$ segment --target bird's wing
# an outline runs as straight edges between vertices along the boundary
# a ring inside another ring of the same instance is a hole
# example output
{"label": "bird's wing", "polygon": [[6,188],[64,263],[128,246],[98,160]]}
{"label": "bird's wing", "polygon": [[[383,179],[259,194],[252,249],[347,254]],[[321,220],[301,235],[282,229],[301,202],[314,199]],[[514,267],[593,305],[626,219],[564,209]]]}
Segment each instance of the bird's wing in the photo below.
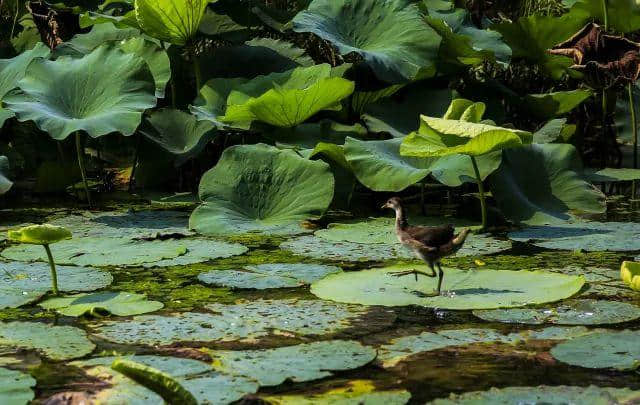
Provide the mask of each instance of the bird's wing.
{"label": "bird's wing", "polygon": [[449,243],[454,237],[454,226],[449,224],[448,225],[434,226],[419,226],[411,227],[405,231],[414,240],[425,246],[434,247],[438,247]]}

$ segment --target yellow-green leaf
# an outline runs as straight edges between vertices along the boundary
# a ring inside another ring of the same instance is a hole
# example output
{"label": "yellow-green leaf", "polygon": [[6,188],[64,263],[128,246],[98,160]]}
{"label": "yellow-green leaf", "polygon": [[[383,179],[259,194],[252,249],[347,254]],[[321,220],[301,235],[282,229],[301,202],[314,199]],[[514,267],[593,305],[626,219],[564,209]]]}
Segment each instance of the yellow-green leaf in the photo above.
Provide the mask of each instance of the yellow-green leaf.
{"label": "yellow-green leaf", "polygon": [[137,21],[140,26],[147,34],[165,42],[169,42],[176,45],[184,45],[195,35],[206,10],[209,0],[135,0],[135,10]]}
{"label": "yellow-green leaf", "polygon": [[55,243],[67,239],[71,239],[72,235],[70,231],[64,227],[47,224],[40,225],[34,225],[28,226],[15,230],[8,230],[8,239],[15,242],[34,244],[38,244],[42,245]]}

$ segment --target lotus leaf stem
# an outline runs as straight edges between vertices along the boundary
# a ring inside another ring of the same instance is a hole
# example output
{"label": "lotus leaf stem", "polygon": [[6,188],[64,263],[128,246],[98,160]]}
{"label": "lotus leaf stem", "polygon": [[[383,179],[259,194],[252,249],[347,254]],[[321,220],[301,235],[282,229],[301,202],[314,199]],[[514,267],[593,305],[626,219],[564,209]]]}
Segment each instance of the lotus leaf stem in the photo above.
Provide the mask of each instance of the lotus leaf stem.
{"label": "lotus leaf stem", "polygon": [[20,9],[19,10],[20,5],[20,1],[16,1],[16,5],[15,14],[13,20],[12,27],[10,33],[10,37],[8,38],[12,39],[13,38],[15,29],[17,22]]}
{"label": "lotus leaf stem", "polygon": [[76,150],[77,154],[77,158],[79,167],[88,204],[91,209],[91,205],[92,206],[90,193],[86,174],[83,157],[83,151],[81,135],[78,130],[75,134]]}
{"label": "lotus leaf stem", "polygon": [[602,0],[603,13],[604,25],[604,30],[607,31],[608,31],[608,1],[606,0]]}
{"label": "lotus leaf stem", "polygon": [[[638,169],[638,131],[636,117],[635,105],[635,101],[633,95],[633,83],[628,83],[628,90],[629,106],[632,126],[633,146],[633,165],[634,169]],[[635,179],[632,183],[632,198],[635,198],[636,194],[636,183]]]}
{"label": "lotus leaf stem", "polygon": [[131,175],[130,174],[128,189],[131,193],[134,189],[135,183],[135,179],[137,168],[139,161],[139,153],[141,141],[141,139],[140,134],[136,135],[136,143],[132,168]]}
{"label": "lotus leaf stem", "polygon": [[478,166],[476,160],[474,156],[470,156],[476,178],[477,183],[480,196],[481,209],[482,221],[482,230],[486,229],[487,225],[487,211],[485,195],[483,182],[480,174]]}
{"label": "lotus leaf stem", "polygon": [[59,295],[58,285],[57,274],[55,263],[49,246],[48,244],[44,244],[43,246],[47,254],[51,272],[52,282],[52,290],[54,295]]}
{"label": "lotus leaf stem", "polygon": [[196,83],[196,97],[198,96],[201,88],[201,71],[198,59],[194,47],[195,46],[191,47],[191,56]]}

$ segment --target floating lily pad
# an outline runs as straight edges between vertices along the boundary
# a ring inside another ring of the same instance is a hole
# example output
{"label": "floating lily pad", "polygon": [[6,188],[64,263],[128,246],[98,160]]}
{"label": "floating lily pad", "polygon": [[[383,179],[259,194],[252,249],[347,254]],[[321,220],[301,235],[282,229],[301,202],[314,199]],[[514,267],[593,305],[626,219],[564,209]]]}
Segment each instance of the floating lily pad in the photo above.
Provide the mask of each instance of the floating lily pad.
{"label": "floating lily pad", "polygon": [[298,287],[309,284],[322,278],[330,274],[341,272],[339,267],[315,264],[297,264],[280,263],[276,264],[265,264],[254,266],[246,266],[241,270],[215,270],[198,275],[199,280],[205,283],[235,288],[267,289],[272,288],[285,288]]}
{"label": "floating lily pad", "polygon": [[0,403],[7,405],[21,405],[29,403],[34,397],[34,393],[31,388],[36,385],[36,380],[29,375],[16,370],[12,370],[4,368],[0,368]]}
{"label": "floating lily pad", "polygon": [[581,292],[580,296],[594,296],[617,299],[624,297],[633,299],[637,294],[626,286],[624,282],[620,280],[618,271],[607,268],[589,266],[585,267],[575,266],[569,266],[562,268],[546,268],[545,271],[555,272],[569,275],[584,276],[587,283]]}
{"label": "floating lily pad", "polygon": [[144,267],[162,267],[186,265],[205,262],[216,259],[232,257],[246,253],[249,249],[241,244],[224,242],[207,239],[198,238],[196,239],[183,239],[177,240],[188,249],[185,254],[174,258],[143,264]]}
{"label": "floating lily pad", "polygon": [[[126,356],[125,358],[154,368],[170,375],[186,389],[202,404],[227,404],[238,400],[248,394],[256,392],[259,385],[254,381],[242,377],[226,375],[212,370],[208,364],[197,360],[181,358],[147,355]],[[76,361],[71,364],[85,369],[88,374],[111,383],[106,388],[96,393],[94,399],[96,403],[119,404],[157,404],[165,402],[156,393],[136,383],[110,368],[116,357],[103,357],[82,361]]]}
{"label": "floating lily pad", "polygon": [[304,336],[335,334],[355,326],[364,333],[392,323],[395,318],[392,313],[361,306],[338,304],[316,300],[289,300],[258,300],[253,302],[230,305],[218,304],[210,304],[205,307],[215,313],[180,313],[169,316],[142,315],[127,321],[107,321],[96,328],[97,335],[111,341],[128,344],[166,345],[178,342],[197,342],[251,340],[270,335],[274,330]]}
{"label": "floating lily pad", "polygon": [[585,387],[563,386],[538,386],[536,387],[508,387],[500,389],[494,388],[487,391],[470,392],[459,395],[453,394],[448,399],[437,399],[427,404],[432,405],[465,405],[488,404],[535,404],[558,405],[571,404],[592,405],[622,403],[628,398],[637,396],[639,392],[624,388],[604,388],[593,386]]}
{"label": "floating lily pad", "polygon": [[38,304],[45,309],[53,309],[65,316],[81,316],[85,314],[99,314],[105,311],[114,315],[121,316],[125,316],[136,315],[155,311],[160,309],[165,305],[158,301],[148,301],[144,295],[124,292],[107,292],[109,291],[90,294],[78,294],[73,296],[52,298]]}
{"label": "floating lily pad", "polygon": [[472,313],[476,316],[487,321],[496,322],[530,324],[540,324],[589,325],[612,324],[627,322],[640,318],[640,307],[628,303],[603,300],[593,300],[587,299],[567,301],[557,306],[537,308],[518,308],[487,310],[482,311],[477,310]]}
{"label": "floating lily pad", "polygon": [[[35,301],[51,289],[51,276],[49,264],[40,263],[8,262],[10,263],[0,263],[0,308],[17,307]],[[57,266],[58,278],[58,286],[61,291],[90,291],[99,289],[110,285],[113,279],[110,273],[96,269],[81,267]]]}
{"label": "floating lily pad", "polygon": [[295,382],[304,382],[331,376],[333,371],[354,369],[365,365],[373,360],[376,356],[376,352],[373,348],[364,346],[358,342],[337,340],[335,341],[325,341],[271,349],[236,351],[206,351],[213,359],[213,368],[219,371],[228,374],[246,377],[256,381],[262,386],[274,386],[279,385],[288,380]]}
{"label": "floating lily pad", "polygon": [[311,257],[316,259],[342,261],[381,261],[399,258],[409,259],[414,257],[410,252],[401,245],[383,244],[379,244],[375,245],[349,242],[332,242],[316,236],[302,236],[297,238],[286,241],[281,244],[280,248],[291,252],[297,255]]}
{"label": "floating lily pad", "polygon": [[625,330],[620,332],[605,332],[597,333],[575,338],[559,344],[550,351],[553,357],[562,362],[587,368],[614,368],[620,370],[634,370],[640,367],[640,331]]}
{"label": "floating lily pad", "polygon": [[404,390],[377,390],[373,382],[368,380],[351,380],[344,387],[334,388],[326,392],[307,394],[261,395],[260,398],[266,400],[269,404],[278,405],[375,405],[381,404],[390,405],[404,405],[410,400],[411,394]]}
{"label": "floating lily pad", "polygon": [[554,225],[529,227],[522,230],[509,233],[509,238],[516,241],[532,243],[537,246],[549,249],[566,250],[605,251],[635,251],[640,250],[640,224],[636,223],[610,222],[579,222]]}
{"label": "floating lily pad", "polygon": [[447,309],[482,309],[507,308],[558,301],[570,297],[580,291],[585,281],[583,277],[570,276],[537,271],[477,270],[466,271],[448,268],[444,269],[443,291],[449,291],[446,296],[427,297],[436,287],[437,279],[420,276],[417,282],[412,276],[394,277],[389,272],[417,269],[425,272],[429,271],[426,266],[399,265],[390,267],[331,275],[311,285],[311,292],[320,298],[340,302],[370,305],[398,306],[417,305]]}
{"label": "floating lily pad", "polygon": [[54,326],[46,323],[26,322],[11,322],[7,323],[0,323],[0,348],[13,350],[20,349],[27,349],[36,350],[52,360],[64,360],[82,357],[92,352],[95,346],[87,337],[83,330],[69,326]]}

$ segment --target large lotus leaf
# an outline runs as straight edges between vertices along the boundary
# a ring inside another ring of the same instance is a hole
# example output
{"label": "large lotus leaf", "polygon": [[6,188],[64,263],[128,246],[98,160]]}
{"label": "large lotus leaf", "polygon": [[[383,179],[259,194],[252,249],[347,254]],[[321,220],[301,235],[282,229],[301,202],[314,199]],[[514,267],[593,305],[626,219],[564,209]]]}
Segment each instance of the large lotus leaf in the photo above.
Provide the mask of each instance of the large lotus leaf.
{"label": "large lotus leaf", "polygon": [[132,38],[141,36],[140,31],[134,28],[118,28],[111,23],[95,24],[88,33],[83,33],[77,34],[70,40],[62,43],[56,47],[53,53],[53,57],[57,57],[65,55],[72,56],[81,56],[89,53],[101,45],[107,42],[122,42]]}
{"label": "large lotus leaf", "polygon": [[562,362],[587,368],[614,368],[620,370],[634,370],[640,367],[640,345],[637,344],[640,337],[640,331],[625,330],[620,332],[608,331],[591,334],[586,336],[575,338],[559,344],[550,351],[553,357]]}
{"label": "large lotus leaf", "polygon": [[227,105],[227,98],[234,89],[246,83],[251,79],[241,78],[217,78],[211,79],[204,84],[199,91],[198,97],[194,100],[194,104],[189,106],[190,112],[197,117],[198,120],[207,120],[212,122],[219,128],[223,128],[230,127],[242,129],[247,129],[251,126],[249,122],[237,122],[231,123],[223,122],[222,117],[224,117]]}
{"label": "large lotus leaf", "polygon": [[617,404],[625,403],[630,398],[636,398],[639,393],[626,388],[604,388],[591,385],[587,387],[571,386],[543,386],[494,388],[487,391],[480,391],[461,394],[452,394],[448,399],[437,399],[428,403],[430,405],[466,405],[489,404],[503,405],[514,404],[538,404],[553,405],[578,404],[586,405]]}
{"label": "large lotus leaf", "polygon": [[49,324],[38,322],[9,322],[7,323],[0,323],[0,347],[4,350],[8,349],[12,350],[23,349],[36,350],[52,360],[64,360],[82,357],[92,352],[95,346],[87,337],[83,330],[69,326],[54,326]]}
{"label": "large lotus leaf", "polygon": [[563,268],[549,268],[545,270],[570,275],[583,275],[587,282],[580,294],[581,297],[595,297],[616,300],[623,298],[634,300],[638,294],[628,288],[620,278],[619,271],[613,270],[609,268],[593,267],[567,266]]}
{"label": "large lotus leaf", "polygon": [[293,254],[323,260],[346,261],[382,261],[401,258],[406,259],[414,257],[409,251],[400,245],[394,244],[375,245],[349,242],[332,242],[316,236],[302,236],[283,242],[280,246],[281,249],[292,252]]}
{"label": "large lotus leaf", "polygon": [[474,311],[474,315],[486,321],[511,323],[532,324],[541,324],[545,323],[571,325],[589,325],[612,324],[627,322],[640,318],[640,307],[628,303],[604,300],[573,300],[564,302],[558,306],[530,308],[517,308]]}
{"label": "large lotus leaf", "polygon": [[[193,395],[200,404],[226,404],[234,402],[246,395],[256,392],[259,384],[251,380],[241,377],[226,375],[212,370],[208,364],[197,360],[183,358],[148,355],[134,355],[121,358],[133,361],[153,368],[169,375]],[[116,357],[101,357],[83,361],[75,361],[70,364],[84,369],[90,375],[106,382],[104,389],[94,394],[95,403],[116,404],[156,404],[165,403],[156,393],[136,383],[110,368]]]}
{"label": "large lotus leaf", "polygon": [[325,119],[318,122],[300,124],[292,128],[277,128],[265,134],[265,136],[275,141],[277,146],[283,148],[291,148],[295,149],[302,148],[312,150],[316,148],[319,143],[329,143],[337,145],[343,145],[348,136],[359,137],[366,137],[368,132],[366,128],[360,124],[348,125],[341,124],[332,120]]}
{"label": "large lotus leaf", "polygon": [[[637,1],[633,0],[607,0],[607,20],[609,29],[623,33],[629,33],[640,29],[640,8]],[[571,13],[584,12],[588,14],[588,16],[597,20],[601,23],[604,23],[604,12],[601,0],[577,0],[571,9]]]}
{"label": "large lotus leaf", "polygon": [[114,315],[121,316],[139,315],[144,313],[153,312],[160,309],[164,306],[161,302],[155,301],[148,301],[144,295],[124,292],[110,292],[106,291],[92,294],[80,294],[64,297],[57,297],[49,299],[39,304],[42,308],[55,310],[62,315],[78,317],[87,314],[94,315],[103,312],[107,312]]}
{"label": "large lotus leaf", "polygon": [[333,196],[334,179],[326,163],[319,161],[312,161],[299,157],[294,151],[282,150],[262,144],[247,146],[235,146],[225,150],[216,167],[206,172],[202,178],[199,189],[200,199],[204,202],[193,213],[190,219],[190,227],[203,234],[224,236],[254,232],[269,234],[293,234],[305,232],[300,223],[305,220],[321,215],[331,203]]}
{"label": "large lotus leaf", "polygon": [[277,386],[288,380],[295,382],[304,382],[332,376],[332,371],[349,370],[363,366],[372,361],[376,356],[376,351],[372,348],[355,341],[335,340],[325,341],[271,349],[237,351],[219,350],[206,352],[213,358],[213,368],[223,373],[250,378],[258,382],[262,386]]}
{"label": "large lotus leaf", "polygon": [[142,30],[149,35],[163,41],[178,45],[184,45],[190,41],[195,35],[206,10],[206,8],[210,0],[135,0],[135,11],[137,20]]}
{"label": "large lotus leaf", "polygon": [[403,265],[355,272],[348,272],[331,275],[311,285],[311,292],[321,298],[340,302],[370,305],[398,306],[417,305],[447,309],[486,309],[520,307],[527,305],[554,302],[570,297],[579,292],[585,282],[584,277],[580,277],[535,271],[502,271],[490,270],[466,271],[448,268],[444,270],[443,290],[449,294],[433,297],[426,296],[435,290],[437,279],[421,277],[418,281],[411,277],[393,277],[389,272],[409,270],[419,268],[426,272],[430,271],[425,266]]}
{"label": "large lotus leaf", "polygon": [[555,79],[559,79],[569,71],[569,67],[573,64],[572,60],[564,56],[550,55],[547,50],[569,38],[582,28],[588,19],[588,15],[583,12],[572,12],[559,17],[553,16],[534,15],[526,17],[520,17],[516,22],[502,22],[491,27],[501,33],[504,41],[512,50],[514,59],[523,59],[529,62],[542,66],[546,73]]}
{"label": "large lotus leaf", "polygon": [[441,39],[435,31],[427,25],[416,6],[405,0],[391,0],[383,2],[371,0],[316,0],[310,4],[307,10],[300,13],[293,20],[294,30],[298,32],[311,32],[332,43],[341,54],[358,53],[381,80],[389,82],[407,82],[421,75],[428,74],[432,75],[435,71],[434,63],[436,59]]}
{"label": "large lotus leaf", "polygon": [[372,381],[368,380],[351,380],[343,386],[319,393],[315,392],[307,394],[264,394],[259,397],[274,405],[348,405],[353,404],[376,405],[380,404],[391,405],[404,405],[410,400],[411,394],[405,390],[381,390],[377,389]]}
{"label": "large lotus leaf", "polygon": [[572,137],[576,130],[576,125],[571,124],[569,125],[566,124],[566,118],[562,118],[558,119],[554,119],[550,120],[534,133],[532,143],[543,144],[548,143],[552,143],[556,141],[562,141],[567,142]]}
{"label": "large lotus leaf", "polygon": [[316,264],[302,264],[276,263],[274,264],[262,264],[254,266],[246,266],[241,270],[215,270],[199,274],[198,279],[204,283],[236,288],[266,289],[273,288],[285,288],[298,287],[312,283],[330,274],[341,272],[342,271],[339,267]]}
{"label": "large lotus leaf", "polygon": [[96,330],[98,336],[114,342],[129,344],[168,345],[177,342],[196,342],[252,340],[271,335],[274,331],[302,336],[331,335],[355,328],[365,333],[388,326],[396,319],[391,313],[364,306],[338,304],[317,300],[288,300],[257,300],[250,302],[230,305],[218,304],[209,304],[205,307],[214,313],[179,313],[167,316],[142,315],[126,321],[108,321],[98,326]]}
{"label": "large lotus leaf", "polygon": [[156,105],[154,79],[143,59],[133,54],[126,54],[116,48],[103,45],[81,58],[61,57],[54,61],[36,59],[28,66],[24,78],[18,83],[19,89],[11,92],[3,100],[20,121],[33,120],[40,129],[49,133],[51,137],[58,140],[65,139],[71,132],[83,130],[93,137],[98,137],[112,132],[119,132],[125,135],[132,135],[139,124],[143,111]]}
{"label": "large lotus leaf", "polygon": [[216,259],[226,258],[243,254],[247,252],[248,248],[240,244],[200,238],[194,239],[181,239],[177,241],[186,248],[186,254],[154,262],[143,263],[143,267],[157,267],[180,266],[207,262]]}
{"label": "large lotus leaf", "polygon": [[166,108],[154,111],[147,120],[151,128],[141,131],[145,136],[172,154],[180,155],[184,157],[194,156],[203,150],[207,143],[211,141],[215,134],[215,128],[214,124],[208,121],[197,121],[196,117],[183,111]]}
{"label": "large lotus leaf", "polygon": [[[533,225],[539,224],[563,222],[571,218],[569,211],[600,213],[604,212],[604,195],[582,178],[582,166],[576,150],[571,144],[533,144],[520,148],[504,150],[501,167],[488,178],[493,196],[504,215],[514,221]],[[534,172],[537,176],[530,176]]]}
{"label": "large lotus leaf", "polygon": [[579,222],[575,223],[558,224],[551,226],[532,226],[519,231],[512,232],[508,235],[510,239],[522,242],[530,242],[537,246],[549,249],[568,250],[601,251],[616,251],[623,252],[640,250],[640,224],[634,223],[610,222]]}
{"label": "large lotus leaf", "polygon": [[[51,289],[51,275],[49,265],[44,263],[32,263],[10,262],[8,263],[0,263],[0,292],[0,308],[17,307],[35,301]],[[81,267],[57,266],[58,286],[61,291],[90,291],[100,289],[110,285],[113,279],[110,273],[101,270]]]}
{"label": "large lotus leaf", "polygon": [[629,181],[640,180],[640,169],[622,168],[619,169],[615,168],[593,169],[588,168],[584,170],[584,175],[587,180],[593,183],[605,183]]}
{"label": "large lotus leaf", "polygon": [[29,375],[19,371],[5,368],[0,368],[0,403],[7,405],[23,405],[31,402],[34,397],[34,393],[31,388],[36,385],[36,380]]}
{"label": "large lotus leaf", "polygon": [[525,96],[523,100],[527,112],[542,120],[546,120],[567,114],[593,95],[592,91],[588,90],[573,90],[539,94],[530,94]]}
{"label": "large lotus leaf", "polygon": [[13,112],[2,107],[2,100],[9,91],[16,87],[18,83],[24,76],[27,68],[31,61],[36,58],[44,58],[48,56],[50,52],[48,47],[41,43],[37,43],[33,49],[25,51],[13,58],[9,59],[0,59],[0,128],[6,119],[13,117]]}

